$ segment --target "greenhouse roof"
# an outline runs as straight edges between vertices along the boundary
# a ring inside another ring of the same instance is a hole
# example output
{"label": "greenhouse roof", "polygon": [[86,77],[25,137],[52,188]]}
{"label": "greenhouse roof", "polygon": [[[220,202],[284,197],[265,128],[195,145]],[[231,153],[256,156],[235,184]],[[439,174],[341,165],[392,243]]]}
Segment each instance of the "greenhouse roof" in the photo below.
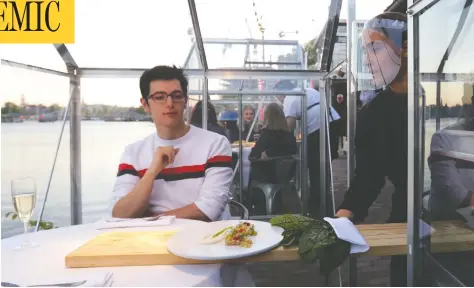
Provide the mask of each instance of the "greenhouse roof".
{"label": "greenhouse roof", "polygon": [[[327,62],[314,66],[308,65],[303,50],[306,44],[319,37],[324,37],[322,55],[317,61],[330,61],[327,56],[331,54],[334,47],[339,20],[347,17],[347,0],[304,0],[282,1],[258,0],[105,0],[98,1],[75,0],[75,44],[0,45],[0,54],[2,59],[63,72],[76,68],[85,76],[95,76],[99,74],[120,74],[127,73],[135,76],[147,68],[157,65],[174,65],[186,68],[190,75],[202,75],[198,71],[204,71],[221,78],[229,74],[218,71],[250,70],[280,77],[278,73],[284,71],[287,76],[316,75],[311,69],[317,66],[322,71],[327,71]],[[389,0],[381,1],[357,0],[357,19],[368,19],[382,12],[393,1]]]}

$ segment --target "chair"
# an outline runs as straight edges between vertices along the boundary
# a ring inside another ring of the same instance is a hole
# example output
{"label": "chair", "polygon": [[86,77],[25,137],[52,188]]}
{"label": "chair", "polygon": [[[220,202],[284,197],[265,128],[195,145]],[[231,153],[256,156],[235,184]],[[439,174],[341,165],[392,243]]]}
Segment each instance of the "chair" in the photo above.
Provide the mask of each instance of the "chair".
{"label": "chair", "polygon": [[266,209],[267,215],[272,215],[273,211],[273,202],[275,197],[278,193],[282,191],[286,191],[290,190],[291,186],[290,180],[294,177],[296,171],[296,167],[297,161],[294,155],[291,156],[277,157],[261,159],[254,159],[249,161],[254,162],[275,162],[277,183],[265,183],[255,180],[250,180],[249,189],[251,195],[256,187],[264,193],[266,205]]}
{"label": "chair", "polygon": [[248,220],[249,218],[249,212],[247,208],[242,204],[241,203],[231,199],[230,201],[229,199],[229,206],[241,211],[241,217],[240,219],[244,220]]}

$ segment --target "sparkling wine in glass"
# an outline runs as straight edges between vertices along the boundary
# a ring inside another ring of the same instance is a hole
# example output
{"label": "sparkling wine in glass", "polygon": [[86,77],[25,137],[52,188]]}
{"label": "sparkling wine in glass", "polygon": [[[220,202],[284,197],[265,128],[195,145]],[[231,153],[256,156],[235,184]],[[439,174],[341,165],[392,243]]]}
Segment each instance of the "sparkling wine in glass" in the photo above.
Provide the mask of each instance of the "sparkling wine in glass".
{"label": "sparkling wine in glass", "polygon": [[[12,180],[11,187],[11,191],[13,203],[15,209],[18,217],[24,224],[24,234],[26,235],[28,232],[29,222],[34,210],[36,202],[36,186],[35,179],[30,177]],[[36,247],[36,244],[28,241],[25,241],[24,243],[15,248],[15,250],[20,250],[24,248],[31,247]]]}

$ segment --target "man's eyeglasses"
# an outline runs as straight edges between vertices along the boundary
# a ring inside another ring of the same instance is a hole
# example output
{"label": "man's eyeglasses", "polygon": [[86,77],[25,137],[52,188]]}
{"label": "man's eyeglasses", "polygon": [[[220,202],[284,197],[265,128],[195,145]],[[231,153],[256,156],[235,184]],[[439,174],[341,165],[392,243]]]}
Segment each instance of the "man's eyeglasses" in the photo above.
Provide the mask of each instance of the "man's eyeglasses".
{"label": "man's eyeglasses", "polygon": [[164,92],[157,92],[149,96],[148,99],[150,99],[154,101],[152,102],[158,103],[162,103],[166,101],[168,97],[172,97],[170,98],[174,101],[172,102],[183,102],[185,99],[185,97],[182,91],[176,90],[168,94]]}

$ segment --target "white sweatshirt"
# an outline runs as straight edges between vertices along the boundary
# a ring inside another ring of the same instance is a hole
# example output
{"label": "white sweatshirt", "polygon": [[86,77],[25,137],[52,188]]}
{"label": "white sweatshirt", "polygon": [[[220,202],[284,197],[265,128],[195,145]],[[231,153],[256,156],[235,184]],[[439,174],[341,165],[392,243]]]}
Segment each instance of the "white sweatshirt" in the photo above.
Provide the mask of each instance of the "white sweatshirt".
{"label": "white sweatshirt", "polygon": [[154,213],[162,213],[194,203],[212,221],[228,218],[230,214],[226,208],[230,195],[230,187],[232,179],[232,151],[229,141],[225,137],[213,132],[190,126],[189,132],[181,138],[170,140],[162,139],[155,133],[126,147],[121,159],[116,180],[114,185],[109,213],[111,214],[113,208],[117,201],[133,190],[150,165],[156,148],[162,146],[172,146],[180,150],[176,156],[174,162],[158,174],[154,182],[151,195],[149,199],[149,210]]}

